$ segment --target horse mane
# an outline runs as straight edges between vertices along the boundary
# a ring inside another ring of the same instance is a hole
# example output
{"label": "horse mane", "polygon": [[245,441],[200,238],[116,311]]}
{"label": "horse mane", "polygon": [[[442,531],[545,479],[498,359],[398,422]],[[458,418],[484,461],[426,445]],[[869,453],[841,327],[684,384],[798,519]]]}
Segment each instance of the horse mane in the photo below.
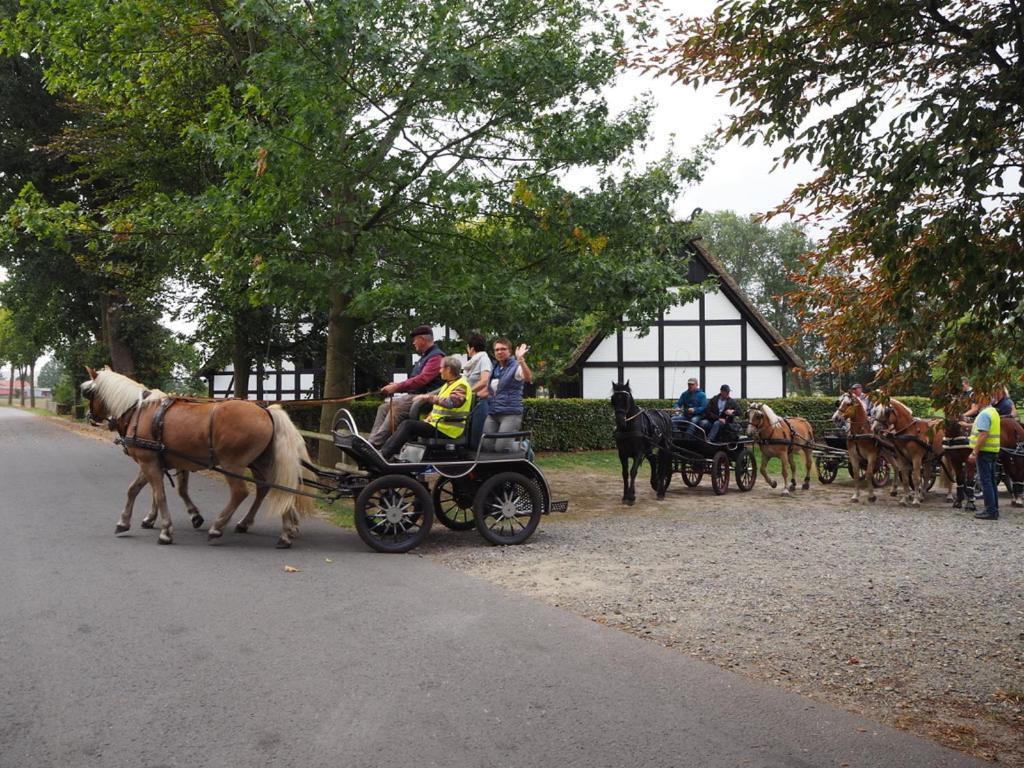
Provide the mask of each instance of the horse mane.
{"label": "horse mane", "polygon": [[782,422],[782,418],[776,414],[770,406],[764,403],[759,404],[760,408],[769,421],[769,422],[773,428]]}
{"label": "horse mane", "polygon": [[900,412],[905,416],[909,418],[913,418],[913,414],[910,408],[895,398],[890,401],[890,407]]}
{"label": "horse mane", "polygon": [[[97,373],[96,377],[83,385],[83,391],[93,393],[102,400],[114,418],[119,418],[125,413],[140,402],[140,396],[141,392],[148,391],[145,386],[107,367]],[[163,391],[155,390],[149,390],[149,395],[141,400],[145,403],[162,400],[166,395]]]}

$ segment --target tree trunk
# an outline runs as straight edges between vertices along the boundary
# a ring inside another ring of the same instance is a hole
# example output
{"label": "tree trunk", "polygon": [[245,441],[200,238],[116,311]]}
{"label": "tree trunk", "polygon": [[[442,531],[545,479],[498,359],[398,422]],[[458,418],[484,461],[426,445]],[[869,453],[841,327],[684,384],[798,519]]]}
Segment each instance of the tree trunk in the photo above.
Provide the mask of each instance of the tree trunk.
{"label": "tree trunk", "polygon": [[117,295],[104,292],[101,297],[101,319],[103,327],[103,341],[109,350],[111,361],[111,368],[115,371],[131,378],[135,376],[134,359],[131,350],[121,335],[121,308],[117,300]]}
{"label": "tree trunk", "polygon": [[30,403],[32,408],[36,408],[35,387],[35,361],[31,361],[29,368]]}
{"label": "tree trunk", "polygon": [[[351,298],[332,288],[330,293],[331,303],[328,320],[328,329],[323,399],[341,398],[351,395],[354,369],[354,353],[355,333],[360,324],[358,320],[345,314]],[[340,459],[342,454],[332,444],[321,441],[319,447],[319,463],[332,468]],[[339,407],[336,403],[322,405],[319,432],[329,433],[334,415]]]}
{"label": "tree trunk", "polygon": [[23,365],[19,367],[19,378],[18,376],[20,387],[20,405],[23,409],[25,406],[25,369]]}
{"label": "tree trunk", "polygon": [[8,399],[8,406],[11,406],[13,403],[13,396],[16,377],[15,369],[15,365],[12,361],[11,366],[11,372],[9,384]]}
{"label": "tree trunk", "polygon": [[237,327],[232,348],[232,363],[234,374],[233,397],[240,399],[247,399],[249,392],[249,374],[252,364],[252,359],[248,352]]}

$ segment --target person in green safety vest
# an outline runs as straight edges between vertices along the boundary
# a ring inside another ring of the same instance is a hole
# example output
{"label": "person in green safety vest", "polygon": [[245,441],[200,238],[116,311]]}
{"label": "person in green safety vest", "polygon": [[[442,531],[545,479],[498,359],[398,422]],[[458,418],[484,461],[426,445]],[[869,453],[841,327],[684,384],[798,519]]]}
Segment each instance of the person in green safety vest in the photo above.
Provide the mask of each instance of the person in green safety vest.
{"label": "person in green safety vest", "polygon": [[999,456],[1001,437],[1001,428],[1000,415],[994,406],[1003,396],[1003,386],[992,387],[990,405],[983,407],[974,420],[968,441],[973,453],[968,458],[969,463],[976,463],[978,477],[981,484],[985,507],[983,511],[977,512],[974,517],[983,520],[999,520],[998,501],[998,478],[996,466]]}
{"label": "person in green safety vest", "polygon": [[458,438],[464,431],[467,421],[450,418],[458,416],[468,416],[473,403],[473,392],[468,380],[462,376],[462,364],[460,359],[454,356],[447,356],[442,361],[440,371],[443,384],[437,392],[416,395],[415,400],[432,404],[432,409],[423,421],[411,419],[402,422],[393,435],[388,438],[381,449],[381,454],[390,462],[404,444],[414,437],[439,437]]}

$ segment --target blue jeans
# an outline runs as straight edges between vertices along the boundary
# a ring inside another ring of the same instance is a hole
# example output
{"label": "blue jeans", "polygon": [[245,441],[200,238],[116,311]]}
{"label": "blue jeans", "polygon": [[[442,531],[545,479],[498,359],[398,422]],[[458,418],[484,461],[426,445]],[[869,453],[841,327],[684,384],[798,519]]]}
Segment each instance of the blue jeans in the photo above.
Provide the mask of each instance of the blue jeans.
{"label": "blue jeans", "polygon": [[981,485],[985,508],[985,513],[998,515],[998,476],[996,470],[996,465],[999,454],[992,452],[980,451],[977,460],[977,473]]}
{"label": "blue jeans", "polygon": [[720,420],[717,419],[712,422],[709,422],[710,426],[710,430],[708,433],[708,438],[709,442],[715,442],[720,430],[726,425]]}

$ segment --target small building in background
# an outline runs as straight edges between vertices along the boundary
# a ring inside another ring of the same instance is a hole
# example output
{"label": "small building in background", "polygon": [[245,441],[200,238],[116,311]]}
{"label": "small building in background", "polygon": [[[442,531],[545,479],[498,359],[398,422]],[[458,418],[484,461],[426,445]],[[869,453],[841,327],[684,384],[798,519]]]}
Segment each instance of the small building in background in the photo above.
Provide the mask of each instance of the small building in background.
{"label": "small building in background", "polygon": [[578,347],[566,372],[578,374],[577,390],[563,393],[589,398],[608,398],[612,383],[629,381],[634,395],[639,398],[675,398],[685,389],[688,378],[695,377],[710,397],[724,384],[730,385],[734,397],[759,398],[785,397],[787,393],[786,372],[793,368],[803,368],[803,362],[781,335],[754,306],[724,268],[697,239],[688,245],[690,263],[687,278],[693,285],[712,277],[719,279],[718,293],[709,293],[692,302],[669,308],[643,336],[638,329],[630,329],[605,336],[593,335]]}

